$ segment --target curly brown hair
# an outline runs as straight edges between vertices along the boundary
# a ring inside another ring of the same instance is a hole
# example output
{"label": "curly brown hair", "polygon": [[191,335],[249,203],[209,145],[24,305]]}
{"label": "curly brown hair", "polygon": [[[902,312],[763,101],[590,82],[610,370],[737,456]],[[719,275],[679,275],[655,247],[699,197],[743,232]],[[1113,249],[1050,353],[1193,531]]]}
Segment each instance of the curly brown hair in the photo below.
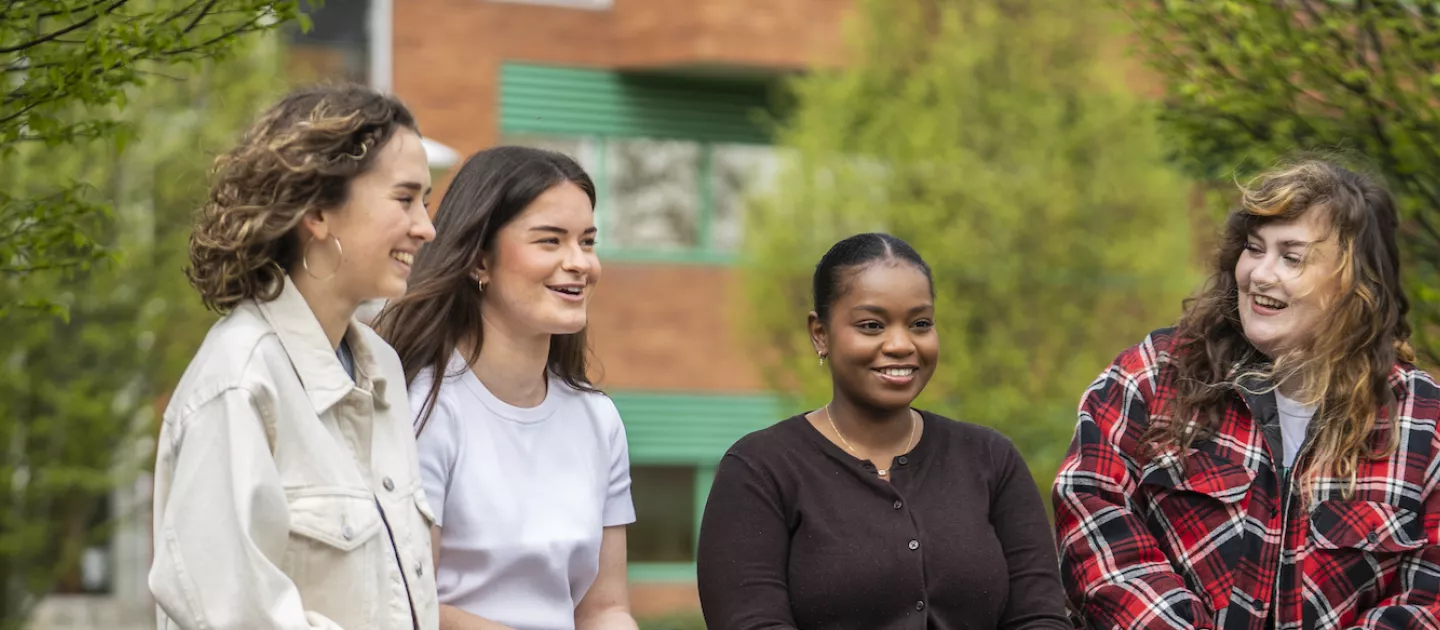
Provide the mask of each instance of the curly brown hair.
{"label": "curly brown hair", "polygon": [[293,234],[305,215],[344,204],[351,182],[371,167],[381,147],[402,128],[420,133],[413,116],[398,99],[357,84],[311,86],[296,90],[265,111],[233,149],[215,158],[208,199],[197,215],[190,241],[190,266],[184,271],[207,308],[224,314],[246,299],[273,300],[283,288],[284,275],[299,261],[301,241]]}
{"label": "curly brown hair", "polygon": [[[1398,360],[1412,364],[1416,358],[1408,342],[1411,330],[1405,318],[1410,307],[1401,287],[1399,253],[1396,237],[1399,220],[1392,196],[1377,177],[1362,174],[1326,160],[1304,159],[1262,174],[1242,189],[1241,205],[1230,214],[1205,289],[1186,302],[1171,357],[1177,394],[1169,409],[1169,417],[1151,425],[1146,441],[1152,454],[1174,449],[1183,457],[1192,443],[1209,438],[1217,430],[1226,401],[1235,386],[1255,388],[1241,383],[1268,382],[1262,391],[1273,390],[1275,383],[1294,382],[1302,402],[1317,405],[1313,441],[1301,475],[1301,487],[1309,487],[1320,474],[1345,480],[1356,472],[1360,458],[1381,457],[1395,448],[1393,431],[1376,433],[1394,414],[1394,396],[1387,382]],[[1239,291],[1234,272],[1250,235],[1264,224],[1297,219],[1309,212],[1321,212],[1340,257],[1333,275],[1339,290],[1328,304],[1316,334],[1281,356],[1266,358],[1245,339],[1239,317]]]}

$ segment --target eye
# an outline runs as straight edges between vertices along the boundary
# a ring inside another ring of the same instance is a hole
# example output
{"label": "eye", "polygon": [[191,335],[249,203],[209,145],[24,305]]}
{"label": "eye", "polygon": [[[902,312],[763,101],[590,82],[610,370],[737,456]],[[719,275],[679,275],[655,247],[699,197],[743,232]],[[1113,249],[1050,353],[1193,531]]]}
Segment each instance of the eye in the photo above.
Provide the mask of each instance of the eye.
{"label": "eye", "polygon": [[1303,261],[1303,257],[1299,254],[1288,254],[1283,258],[1289,265],[1293,266],[1297,266],[1301,265]]}
{"label": "eye", "polygon": [[912,327],[918,328],[924,330],[928,330],[934,328],[935,325],[933,321],[927,319],[919,320],[912,324]]}
{"label": "eye", "polygon": [[560,241],[559,237],[547,237],[539,240],[537,243],[555,245],[559,245]]}
{"label": "eye", "polygon": [[596,246],[597,240],[593,237],[587,237],[581,239],[581,245],[587,248],[592,248]]}
{"label": "eye", "polygon": [[855,324],[857,328],[866,333],[874,333],[882,331],[884,327],[880,322],[869,320]]}
{"label": "eye", "polygon": [[404,206],[408,208],[413,202],[415,198],[412,196],[402,196],[397,198],[397,201],[401,202]]}
{"label": "eye", "polygon": [[1263,253],[1262,247],[1252,241],[1246,243],[1243,248],[1246,251],[1256,254]]}

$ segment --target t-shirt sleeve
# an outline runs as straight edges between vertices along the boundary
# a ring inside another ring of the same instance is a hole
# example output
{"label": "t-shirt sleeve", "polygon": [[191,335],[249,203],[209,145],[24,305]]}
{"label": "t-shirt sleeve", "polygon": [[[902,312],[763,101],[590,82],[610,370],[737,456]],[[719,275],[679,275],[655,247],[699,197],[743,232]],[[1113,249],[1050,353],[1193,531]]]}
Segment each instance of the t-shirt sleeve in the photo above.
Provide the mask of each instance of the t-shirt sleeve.
{"label": "t-shirt sleeve", "polygon": [[610,460],[608,490],[604,508],[603,523],[606,527],[631,524],[636,520],[631,491],[631,480],[628,444],[625,428],[618,411],[608,397],[603,399],[602,416],[608,425],[609,449]]}
{"label": "t-shirt sleeve", "polygon": [[[421,481],[438,526],[443,526],[447,495],[453,470],[460,451],[460,424],[455,405],[449,401],[445,391],[441,391],[431,413],[416,439],[416,443]],[[423,403],[429,389],[429,381],[418,378],[410,391],[411,405],[416,415],[415,427],[420,427],[420,415],[423,411]]]}

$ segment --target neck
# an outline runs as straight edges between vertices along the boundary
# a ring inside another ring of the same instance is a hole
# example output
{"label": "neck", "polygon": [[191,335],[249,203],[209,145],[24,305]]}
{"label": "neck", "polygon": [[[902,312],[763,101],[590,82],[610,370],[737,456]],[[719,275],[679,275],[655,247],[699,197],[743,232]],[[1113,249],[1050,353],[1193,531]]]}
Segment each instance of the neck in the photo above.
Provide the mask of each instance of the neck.
{"label": "neck", "polygon": [[358,301],[343,298],[337,294],[333,284],[319,281],[302,272],[289,274],[292,281],[317,319],[333,350],[338,347],[358,306]]}
{"label": "neck", "polygon": [[868,450],[892,448],[909,440],[914,428],[914,419],[910,408],[880,409],[858,404],[835,392],[829,405],[829,413],[838,430],[852,443]]}
{"label": "neck", "polygon": [[478,357],[469,358],[471,370],[492,394],[506,403],[519,407],[533,407],[543,402],[547,392],[547,379],[546,368],[552,337],[548,334],[521,334],[482,315],[482,346]]}

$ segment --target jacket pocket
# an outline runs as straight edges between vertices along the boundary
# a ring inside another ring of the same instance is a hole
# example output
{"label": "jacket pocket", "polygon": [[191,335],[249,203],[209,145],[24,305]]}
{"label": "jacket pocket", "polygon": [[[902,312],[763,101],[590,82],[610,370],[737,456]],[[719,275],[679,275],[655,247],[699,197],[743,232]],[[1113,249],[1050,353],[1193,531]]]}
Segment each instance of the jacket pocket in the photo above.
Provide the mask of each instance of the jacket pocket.
{"label": "jacket pocket", "polygon": [[358,620],[375,620],[380,607],[386,605],[389,598],[381,593],[382,562],[392,563],[386,542],[384,555],[379,555],[377,537],[383,536],[383,524],[373,496],[362,490],[342,487],[323,487],[288,491],[290,537],[284,561],[284,571],[295,583],[305,608],[330,616],[340,614],[352,621],[344,627],[371,628],[375,627]]}
{"label": "jacket pocket", "polygon": [[1164,493],[1192,493],[1202,495],[1226,504],[1233,504],[1246,497],[1255,477],[1255,471],[1198,449],[1189,454],[1181,467],[1176,456],[1169,454],[1155,457],[1142,468],[1140,475],[1141,484]]}
{"label": "jacket pocket", "polygon": [[1382,502],[1350,500],[1327,500],[1319,503],[1310,514],[1310,536],[1315,548],[1329,550],[1353,549],[1376,554],[1400,553],[1421,548],[1428,543],[1419,513]]}
{"label": "jacket pocket", "polygon": [[361,491],[342,488],[312,489],[289,493],[290,529],[292,533],[346,552],[352,551],[362,546],[380,531],[383,525],[373,497]]}

